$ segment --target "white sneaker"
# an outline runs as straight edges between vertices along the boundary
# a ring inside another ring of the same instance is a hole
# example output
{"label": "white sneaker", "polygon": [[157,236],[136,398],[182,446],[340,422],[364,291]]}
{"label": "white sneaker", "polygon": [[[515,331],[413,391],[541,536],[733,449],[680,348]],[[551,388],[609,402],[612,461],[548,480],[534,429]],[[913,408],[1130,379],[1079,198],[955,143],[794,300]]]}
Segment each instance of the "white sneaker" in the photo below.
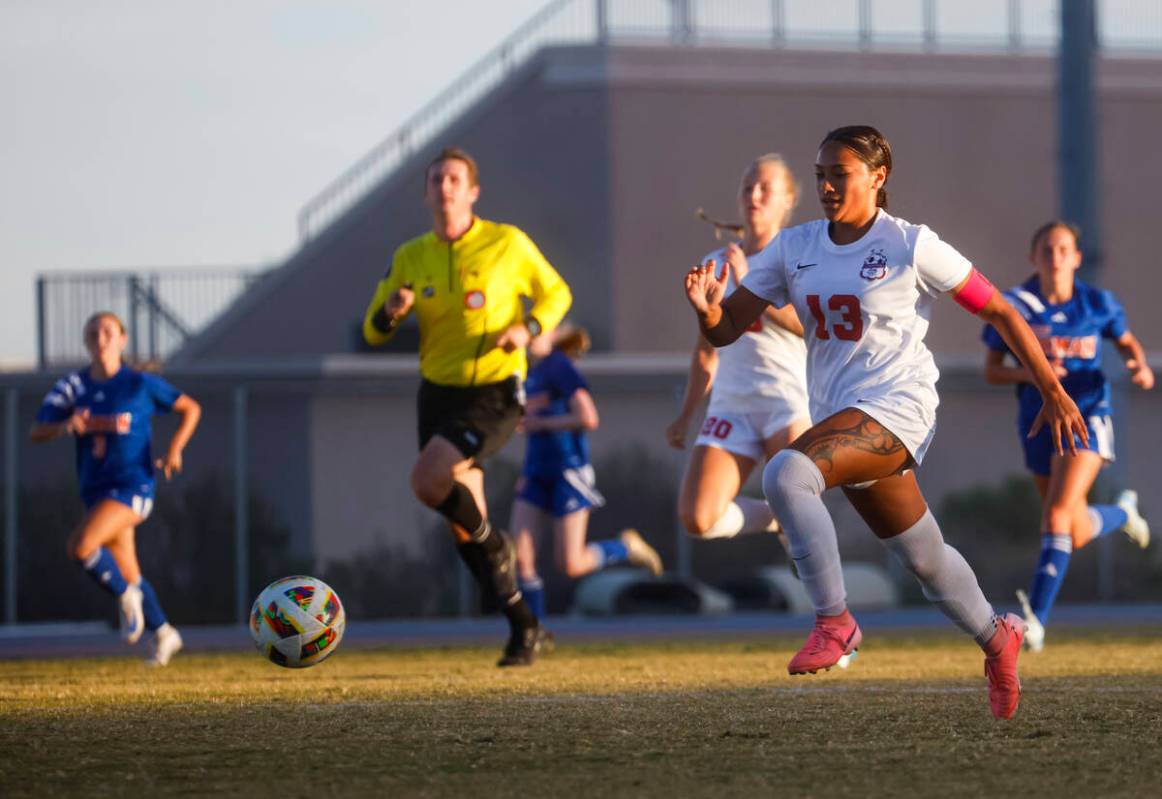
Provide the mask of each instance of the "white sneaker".
{"label": "white sneaker", "polygon": [[1027,595],[1024,590],[1017,590],[1016,595],[1021,606],[1026,627],[1022,644],[1024,648],[1032,652],[1041,652],[1044,646],[1045,632],[1044,627],[1031,609]]}
{"label": "white sneaker", "polygon": [[1136,491],[1130,490],[1124,490],[1118,498],[1115,504],[1127,513],[1127,521],[1123,529],[1127,536],[1143,549],[1147,548],[1150,541],[1150,532],[1148,523],[1140,514],[1137,507],[1138,495]]}
{"label": "white sneaker", "polygon": [[131,583],[124,592],[118,597],[120,614],[120,629],[122,639],[131,644],[138,643],[144,631],[143,594],[139,586]]}
{"label": "white sneaker", "polygon": [[628,563],[648,569],[655,577],[662,575],[663,565],[660,557],[654,548],[647,543],[635,529],[627,528],[621,532],[619,539],[627,549]]}
{"label": "white sneaker", "polygon": [[178,631],[171,625],[166,623],[155,632],[150,642],[151,650],[151,655],[146,661],[146,665],[160,667],[167,665],[171,658],[183,648],[183,641]]}

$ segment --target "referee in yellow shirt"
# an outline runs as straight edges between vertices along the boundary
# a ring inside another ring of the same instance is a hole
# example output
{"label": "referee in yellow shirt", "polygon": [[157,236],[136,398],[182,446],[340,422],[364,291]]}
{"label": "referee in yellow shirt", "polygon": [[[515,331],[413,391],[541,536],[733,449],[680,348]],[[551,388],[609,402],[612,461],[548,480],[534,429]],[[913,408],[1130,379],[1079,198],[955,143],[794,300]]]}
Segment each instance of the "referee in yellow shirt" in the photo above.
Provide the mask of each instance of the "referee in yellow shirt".
{"label": "referee in yellow shirt", "polygon": [[[480,219],[472,211],[480,192],[477,166],[471,155],[458,148],[442,150],[426,170],[425,201],[432,215],[432,231],[404,243],[395,251],[390,269],[378,285],[363,322],[364,338],[374,346],[388,341],[408,313],[414,310],[419,322],[421,386],[418,397],[419,454],[409,478],[418,500],[441,513],[449,521],[461,557],[483,588],[494,592],[511,626],[511,635],[498,666],[530,665],[547,637],[517,587],[515,546],[508,536],[488,523],[480,461],[499,449],[514,433],[523,412],[523,382],[527,369],[525,348],[533,338],[556,327],[573,301],[569,288],[528,237],[517,228]],[[521,298],[532,299],[532,308],[525,314]]]}

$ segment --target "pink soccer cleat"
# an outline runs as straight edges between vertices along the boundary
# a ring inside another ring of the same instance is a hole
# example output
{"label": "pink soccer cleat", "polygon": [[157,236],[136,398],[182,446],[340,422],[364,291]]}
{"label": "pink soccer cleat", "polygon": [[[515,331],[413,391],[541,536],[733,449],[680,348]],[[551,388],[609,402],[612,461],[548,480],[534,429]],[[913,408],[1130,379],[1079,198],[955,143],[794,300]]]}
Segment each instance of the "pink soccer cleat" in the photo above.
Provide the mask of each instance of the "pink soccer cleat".
{"label": "pink soccer cleat", "polygon": [[815,624],[805,644],[789,663],[788,671],[791,675],[815,673],[819,670],[828,670],[835,665],[845,669],[856,654],[862,639],[862,633],[851,614],[846,612],[841,617],[817,617]]}
{"label": "pink soccer cleat", "polygon": [[1003,645],[996,655],[986,655],[985,664],[985,674],[988,679],[990,708],[995,718],[1010,719],[1015,713],[1019,704],[1021,689],[1018,673],[1017,663],[1025,630],[1025,622],[1015,614],[1010,613],[997,620],[997,636],[1002,636]]}

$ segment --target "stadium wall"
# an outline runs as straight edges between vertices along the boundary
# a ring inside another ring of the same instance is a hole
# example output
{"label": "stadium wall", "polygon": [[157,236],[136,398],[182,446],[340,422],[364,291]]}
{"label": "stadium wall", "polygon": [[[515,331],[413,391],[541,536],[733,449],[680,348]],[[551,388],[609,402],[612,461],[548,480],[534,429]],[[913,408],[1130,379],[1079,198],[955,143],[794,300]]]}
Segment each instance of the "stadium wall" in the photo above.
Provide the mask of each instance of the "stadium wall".
{"label": "stadium wall", "polygon": [[[186,471],[177,482],[159,487],[159,496],[184,494],[208,478],[215,482],[218,511],[201,517],[206,528],[182,532],[204,538],[223,554],[212,566],[220,575],[233,573],[234,390],[244,385],[247,395],[246,439],[247,473],[252,495],[250,534],[279,549],[251,567],[256,583],[293,563],[325,572],[339,563],[351,569],[393,560],[454,570],[455,560],[436,562],[449,552],[439,518],[416,501],[407,482],[415,451],[415,358],[347,356],[293,366],[173,371],[166,376],[203,403],[206,413],[185,457]],[[593,515],[592,536],[605,538],[625,526],[636,526],[656,544],[672,566],[678,557],[679,537],[673,503],[687,454],[667,448],[662,432],[679,408],[687,358],[657,355],[592,356],[582,363],[600,411],[601,427],[590,436],[599,482],[611,505]],[[1015,404],[1010,391],[984,385],[977,360],[944,360],[937,438],[918,475],[931,506],[939,511],[946,497],[968,489],[999,486],[1007,476],[1025,474],[1015,429]],[[23,492],[48,485],[62,489],[53,497],[67,507],[57,527],[20,528],[21,552],[51,536],[51,556],[43,567],[49,574],[69,572],[62,551],[64,538],[81,511],[75,496],[71,442],[34,446],[24,437],[50,380],[38,375],[6,376],[0,387],[18,392],[18,484]],[[1148,516],[1162,487],[1154,461],[1162,446],[1162,427],[1151,422],[1162,414],[1162,392],[1117,394],[1122,405],[1118,433],[1119,462],[1108,477],[1138,489]],[[524,444],[519,435],[499,454],[487,473],[494,518],[505,524]],[[694,572],[710,579],[779,553],[749,554],[743,541],[695,546]],[[886,563],[882,549],[838,494],[830,498],[846,556]],[[1155,568],[1121,540],[1112,545],[1124,580],[1117,589],[1134,593],[1133,569]],[[977,542],[952,529],[948,537],[976,558],[987,558],[999,544],[994,530],[983,530]],[[1020,554],[1008,567],[1023,570],[1034,560],[1039,538],[1032,528],[1005,544]],[[143,525],[139,541],[144,554],[158,546],[156,518]],[[1092,599],[1093,585],[1079,576],[1076,591]],[[160,421],[154,439],[167,440],[170,420]],[[401,587],[384,582],[380,589],[387,598]],[[285,541],[270,536],[284,527],[291,533]],[[748,489],[758,496],[757,474]]]}
{"label": "stadium wall", "polygon": [[[480,214],[525,228],[575,289],[574,318],[592,329],[596,349],[640,353],[685,351],[692,339],[677,277],[692,261],[716,246],[710,230],[692,216],[698,206],[719,217],[733,217],[737,177],[751,156],[774,150],[785,154],[805,192],[796,220],[815,217],[812,162],[823,132],[841,123],[868,122],[881,127],[893,143],[897,163],[889,185],[892,213],[929,224],[1004,287],[1029,274],[1026,256],[1031,229],[1057,213],[1055,60],[1047,56],[940,54],[614,46],[549,48],[470,108],[454,125],[303,248],[184,350],[174,363],[209,363],[245,358],[295,358],[359,351],[358,322],[395,246],[430,226],[421,198],[423,168],[440,145],[460,143],[479,156],[483,180]],[[1153,268],[1153,207],[1142,199],[1144,176],[1162,174],[1162,150],[1142,145],[1148,132],[1162,128],[1162,59],[1139,60],[1105,57],[1098,67],[1099,128],[1106,256],[1099,281],[1120,294],[1143,342],[1162,342],[1162,319],[1151,313],[1148,298],[1162,292],[1162,273]],[[929,341],[934,351],[955,356],[977,352],[976,322],[949,303],[939,303]],[[407,324],[387,351],[415,351],[415,329]]]}

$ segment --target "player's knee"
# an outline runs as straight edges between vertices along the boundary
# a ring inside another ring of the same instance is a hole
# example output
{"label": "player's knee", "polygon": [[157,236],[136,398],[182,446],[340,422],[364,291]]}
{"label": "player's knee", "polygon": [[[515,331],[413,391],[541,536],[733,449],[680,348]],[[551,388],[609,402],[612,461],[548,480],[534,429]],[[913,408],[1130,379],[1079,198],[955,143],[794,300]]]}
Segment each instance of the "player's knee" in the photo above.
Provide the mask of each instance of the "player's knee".
{"label": "player's knee", "polygon": [[778,514],[792,497],[807,495],[820,496],[826,488],[826,483],[821,473],[810,457],[801,452],[791,449],[785,449],[778,452],[765,466],[762,481],[764,494]]}
{"label": "player's knee", "polygon": [[681,523],[688,534],[694,537],[704,537],[718,519],[712,509],[705,504],[696,503],[691,506],[680,506],[679,511],[679,516]]}
{"label": "player's knee", "polygon": [[445,475],[427,467],[422,461],[416,463],[412,470],[410,477],[410,485],[417,499],[429,507],[436,507],[447,497],[452,488],[452,478],[450,474]]}
{"label": "player's knee", "polygon": [[84,563],[92,554],[93,548],[85,543],[81,538],[75,538],[68,541],[66,547],[66,553],[69,558],[80,563]]}
{"label": "player's knee", "polygon": [[568,558],[563,565],[562,571],[571,579],[577,579],[584,576],[592,571],[591,565],[586,562],[584,558],[577,557],[575,558]]}

